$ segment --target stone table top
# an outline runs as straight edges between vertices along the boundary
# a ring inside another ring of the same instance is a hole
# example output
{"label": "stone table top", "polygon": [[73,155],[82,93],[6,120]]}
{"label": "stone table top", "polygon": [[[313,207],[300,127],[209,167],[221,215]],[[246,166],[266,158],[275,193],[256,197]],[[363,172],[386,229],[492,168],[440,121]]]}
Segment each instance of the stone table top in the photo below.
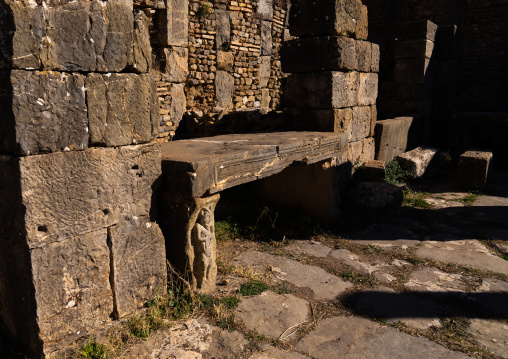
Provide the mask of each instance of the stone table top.
{"label": "stone table top", "polygon": [[347,150],[347,135],[343,133],[301,132],[278,132],[274,133],[242,134],[234,134],[164,143],[161,149],[163,178],[170,192],[187,197],[200,197],[206,194],[213,194],[228,188],[272,175],[295,163],[310,164],[335,157]]}

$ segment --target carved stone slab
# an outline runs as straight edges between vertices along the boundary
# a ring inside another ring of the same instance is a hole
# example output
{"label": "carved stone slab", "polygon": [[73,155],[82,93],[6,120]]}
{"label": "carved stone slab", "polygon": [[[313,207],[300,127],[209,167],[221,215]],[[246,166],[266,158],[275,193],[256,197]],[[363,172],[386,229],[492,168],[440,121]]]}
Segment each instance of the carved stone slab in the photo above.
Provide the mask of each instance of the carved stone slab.
{"label": "carved stone slab", "polygon": [[335,157],[347,150],[347,133],[295,132],[281,132],[276,133],[225,135],[207,138],[170,142],[163,144],[161,148],[163,177],[170,195],[186,197],[201,197],[207,193],[212,194],[234,186],[252,181],[275,174],[294,163],[310,164]]}

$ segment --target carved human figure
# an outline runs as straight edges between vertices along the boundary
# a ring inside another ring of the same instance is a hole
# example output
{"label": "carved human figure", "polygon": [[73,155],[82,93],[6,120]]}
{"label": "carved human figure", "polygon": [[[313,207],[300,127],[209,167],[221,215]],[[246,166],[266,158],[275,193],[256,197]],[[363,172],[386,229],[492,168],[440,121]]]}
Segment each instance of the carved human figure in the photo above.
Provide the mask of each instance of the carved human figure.
{"label": "carved human figure", "polygon": [[215,267],[214,217],[213,210],[214,212],[215,203],[207,203],[202,207],[198,216],[192,232],[192,244],[194,251],[194,264],[193,273],[197,283],[197,288],[202,289],[204,283],[215,280],[215,276],[212,272]]}

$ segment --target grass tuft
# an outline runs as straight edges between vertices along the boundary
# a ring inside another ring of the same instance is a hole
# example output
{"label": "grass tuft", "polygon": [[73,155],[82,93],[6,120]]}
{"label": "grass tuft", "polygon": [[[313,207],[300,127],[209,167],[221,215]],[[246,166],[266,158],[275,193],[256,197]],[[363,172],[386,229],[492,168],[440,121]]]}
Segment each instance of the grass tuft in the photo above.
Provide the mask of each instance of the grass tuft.
{"label": "grass tuft", "polygon": [[240,293],[244,296],[258,295],[269,289],[269,287],[265,282],[258,280],[252,280],[250,281],[245,283],[241,285],[240,289]]}
{"label": "grass tuft", "polygon": [[105,346],[95,341],[95,339],[90,338],[89,342],[80,349],[78,355],[78,359],[106,359],[108,354]]}
{"label": "grass tuft", "polygon": [[411,207],[424,209],[428,209],[432,207],[425,199],[428,195],[428,193],[422,192],[404,191],[404,197],[403,206],[407,207]]}

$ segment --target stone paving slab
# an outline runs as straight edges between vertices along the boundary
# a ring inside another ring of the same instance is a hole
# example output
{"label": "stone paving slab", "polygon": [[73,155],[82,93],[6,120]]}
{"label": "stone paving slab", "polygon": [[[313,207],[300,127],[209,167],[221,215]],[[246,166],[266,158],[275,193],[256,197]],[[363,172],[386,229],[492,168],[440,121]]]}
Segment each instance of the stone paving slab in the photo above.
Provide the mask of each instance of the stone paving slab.
{"label": "stone paving slab", "polygon": [[504,359],[508,358],[508,324],[504,323],[496,322],[492,320],[473,319],[469,327],[468,331],[480,344],[488,349],[488,350]]}
{"label": "stone paving slab", "polygon": [[270,346],[265,346],[267,347],[263,347],[263,352],[253,354],[249,359],[309,359],[309,357],[295,352],[290,352],[284,351],[274,348]]}
{"label": "stone paving slab", "polygon": [[270,291],[268,291],[256,296],[243,299],[236,311],[236,318],[242,320],[248,329],[255,331],[263,335],[276,339],[280,337],[285,331],[302,323],[309,319],[310,310],[308,302],[289,294],[279,295]]}
{"label": "stone paving slab", "polygon": [[442,307],[434,301],[421,299],[409,294],[398,293],[392,289],[384,287],[380,287],[375,289],[361,292],[354,306],[356,310],[370,312],[371,316],[386,319],[387,323],[391,323],[402,322],[413,328],[423,330],[432,327],[441,327],[439,316]]}
{"label": "stone paving slab", "polygon": [[419,291],[430,292],[465,292],[467,288],[467,284],[464,279],[463,275],[446,273],[436,268],[430,267],[422,268],[416,270],[409,275],[409,281],[404,284],[407,288]]}
{"label": "stone paving slab", "polygon": [[436,239],[442,239],[442,241],[425,241],[422,246],[415,251],[415,255],[419,257],[430,259],[446,263],[455,263],[461,265],[468,266],[482,270],[491,271],[504,274],[508,274],[508,261],[505,260],[490,253],[486,247],[477,240],[473,239],[461,240],[454,238],[441,238],[435,236]]}
{"label": "stone paving slab", "polygon": [[395,225],[387,223],[379,224],[374,226],[367,231],[357,234],[351,236],[351,239],[356,243],[368,245],[375,245],[384,248],[397,248],[405,250],[416,245],[420,242],[418,235],[408,229]]}
{"label": "stone paving slab", "polygon": [[258,270],[263,271],[271,267],[277,278],[281,280],[285,280],[296,286],[309,288],[313,291],[315,300],[332,300],[352,286],[352,284],[344,281],[337,277],[328,273],[321,268],[302,264],[297,261],[286,258],[258,252],[254,251],[250,251],[242,254],[234,260],[233,265],[241,265],[245,267],[254,268]]}
{"label": "stone paving slab", "polygon": [[475,293],[474,292],[471,296],[474,300],[484,308],[496,314],[498,318],[508,319],[508,282],[507,282],[496,279],[485,278],[487,279],[483,279],[482,284]]}
{"label": "stone paving slab", "polygon": [[422,337],[414,337],[400,332],[392,328],[385,327],[363,318],[351,317],[333,317],[321,321],[314,330],[299,341],[295,346],[298,351],[309,354],[314,359],[335,359],[339,358],[350,359],[366,359],[421,358],[444,359],[458,359],[469,358],[465,354],[453,351]]}
{"label": "stone paving slab", "polygon": [[332,250],[332,249],[318,242],[314,241],[295,241],[288,246],[283,249],[291,254],[300,255],[312,256],[314,257],[323,258],[328,256]]}

